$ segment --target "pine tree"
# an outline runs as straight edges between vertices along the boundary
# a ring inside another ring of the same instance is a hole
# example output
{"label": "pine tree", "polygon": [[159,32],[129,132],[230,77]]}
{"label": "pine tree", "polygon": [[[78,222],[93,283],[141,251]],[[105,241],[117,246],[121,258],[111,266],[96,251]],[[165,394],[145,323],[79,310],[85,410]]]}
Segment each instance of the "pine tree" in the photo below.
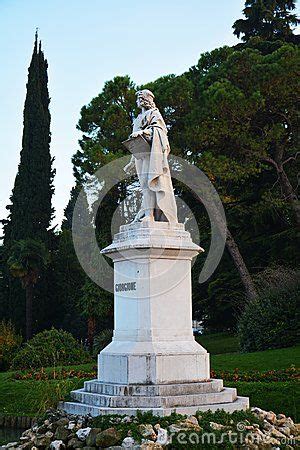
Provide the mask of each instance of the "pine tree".
{"label": "pine tree", "polygon": [[28,72],[27,92],[24,109],[24,121],[21,157],[11,199],[11,204],[7,207],[10,213],[8,219],[4,225],[4,245],[8,246],[14,241],[27,238],[38,239],[47,244],[48,240],[48,231],[53,213],[51,201],[54,190],[53,183],[54,171],[52,167],[53,160],[50,154],[50,118],[49,105],[50,101],[47,84],[48,80],[47,69],[48,65],[41,48],[41,41],[38,45],[38,36],[36,32],[33,54]]}
{"label": "pine tree", "polygon": [[253,37],[259,37],[263,39],[271,41],[276,39],[288,41],[296,41],[298,37],[293,34],[293,28],[299,24],[299,20],[296,14],[291,12],[296,9],[296,2],[293,0],[246,0],[243,12],[245,19],[239,19],[233,24],[234,34],[239,38],[242,34],[242,40],[246,42]]}

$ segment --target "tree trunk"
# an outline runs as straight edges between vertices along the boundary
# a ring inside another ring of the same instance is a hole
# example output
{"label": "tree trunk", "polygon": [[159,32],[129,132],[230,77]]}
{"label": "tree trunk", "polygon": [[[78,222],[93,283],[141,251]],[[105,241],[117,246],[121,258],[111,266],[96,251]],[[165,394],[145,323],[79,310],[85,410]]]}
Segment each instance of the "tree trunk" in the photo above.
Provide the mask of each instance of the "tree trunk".
{"label": "tree trunk", "polygon": [[278,156],[274,159],[267,157],[262,158],[262,161],[267,163],[275,168],[278,176],[278,180],[280,185],[282,194],[285,201],[289,203],[294,213],[297,228],[300,228],[300,203],[297,195],[284,169],[284,165],[291,160],[295,160],[296,163],[296,158],[292,157],[287,159],[286,161],[282,162],[282,150]]}
{"label": "tree trunk", "polygon": [[33,295],[33,284],[29,283],[26,287],[26,340],[28,341],[32,336],[32,315]]}
{"label": "tree trunk", "polygon": [[288,202],[290,204],[295,216],[295,219],[297,227],[300,228],[300,203],[298,198],[283,167],[283,166],[278,164],[277,172],[278,172],[279,181],[284,198],[284,200]]}
{"label": "tree trunk", "polygon": [[[226,229],[226,246],[231,256],[240,276],[243,285],[245,290],[246,297],[250,300],[252,300],[257,297],[257,292],[251,276],[249,271],[240,252],[237,244],[223,219],[219,213],[218,208],[216,208],[212,200],[210,206],[214,212],[214,219],[221,233]],[[198,202],[202,203],[198,197],[195,193],[191,191],[192,195]]]}
{"label": "tree trunk", "polygon": [[88,344],[90,349],[92,349],[93,345],[94,338],[96,326],[96,321],[95,317],[91,316],[89,317],[88,318],[88,324],[87,322],[88,328]]}
{"label": "tree trunk", "polygon": [[230,254],[237,269],[244,287],[246,295],[249,300],[253,300],[257,296],[257,292],[254,284],[250,274],[237,245],[230,231],[227,228],[226,246]]}

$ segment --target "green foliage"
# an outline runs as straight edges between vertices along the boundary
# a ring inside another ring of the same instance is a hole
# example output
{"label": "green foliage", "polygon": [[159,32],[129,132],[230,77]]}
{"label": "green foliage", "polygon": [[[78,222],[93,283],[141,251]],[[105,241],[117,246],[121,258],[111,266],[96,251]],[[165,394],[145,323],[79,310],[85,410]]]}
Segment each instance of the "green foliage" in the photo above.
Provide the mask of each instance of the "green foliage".
{"label": "green foliage", "polygon": [[10,212],[8,221],[4,228],[4,245],[8,244],[15,240],[31,238],[40,240],[46,243],[48,242],[48,229],[50,225],[53,213],[51,201],[54,190],[53,183],[54,171],[52,167],[53,160],[50,154],[50,119],[49,106],[50,100],[47,86],[48,82],[47,70],[48,65],[36,36],[34,50],[28,72],[27,90],[24,109],[24,122],[21,159],[15,181],[13,192],[11,198],[11,204],[8,208]]}
{"label": "green foliage", "polygon": [[94,341],[93,348],[93,352],[94,356],[97,356],[112,340],[113,335],[113,331],[110,329],[105,329],[95,336]]}
{"label": "green foliage", "polygon": [[296,9],[296,2],[293,0],[246,0],[243,12],[246,19],[238,19],[233,25],[234,33],[238,37],[242,36],[242,40],[247,42],[250,38],[257,37],[267,40],[272,40],[276,39],[289,40],[293,37],[293,27],[296,27],[299,23],[297,15],[291,12]]}
{"label": "green foliage", "polygon": [[83,137],[79,142],[81,147],[73,157],[74,172],[77,182],[81,186],[87,179],[87,174],[93,175],[97,169],[117,156],[126,152],[122,148],[121,142],[127,138],[131,132],[131,123],[136,111],[135,100],[135,86],[128,76],[117,76],[112,80],[105,83],[103,91],[86,106],[81,109],[81,116],[77,128],[83,133]]}
{"label": "green foliage", "polygon": [[243,373],[248,373],[254,370],[258,370],[261,372],[286,369],[294,365],[296,367],[300,367],[300,346],[256,352],[246,353],[237,353],[229,354],[211,355],[211,367],[213,371],[220,372],[225,370],[233,372],[237,369]]}
{"label": "green foliage", "polygon": [[81,295],[81,289],[85,281],[86,276],[78,260],[74,249],[71,230],[66,226],[58,236],[58,245],[53,257],[53,270],[55,274],[53,285],[53,292],[52,296],[53,302],[56,307],[55,321],[54,322],[56,328],[61,328],[71,333],[78,338],[84,338],[86,331],[85,322],[77,305],[79,299]]}
{"label": "green foliage", "polygon": [[42,242],[32,239],[25,239],[13,243],[7,263],[12,276],[20,279],[24,288],[30,284],[35,285],[42,271],[47,265],[49,261],[49,255],[44,244]]}
{"label": "green foliage", "polygon": [[55,380],[49,380],[45,379],[42,381],[36,383],[34,396],[28,396],[27,400],[29,404],[29,408],[33,411],[35,411],[37,416],[44,414],[50,408],[57,408],[58,403],[63,400],[68,396],[70,392],[73,388],[74,384],[71,379],[65,379],[59,376],[59,374]]}
{"label": "green foliage", "polygon": [[[50,228],[54,210],[52,208],[52,198],[54,191],[53,182],[55,171],[52,167],[53,161],[50,152],[50,116],[49,107],[50,99],[48,91],[48,77],[47,72],[48,66],[36,34],[35,44],[28,72],[27,92],[24,106],[22,147],[19,166],[10,200],[11,204],[7,208],[9,212],[8,219],[4,221],[4,246],[5,262],[10,255],[11,247],[15,241],[23,241],[30,239],[42,242],[48,250],[52,250],[54,238],[52,229]],[[34,329],[45,326],[51,326],[52,300],[50,296],[52,279],[51,267],[49,267],[40,279],[35,289],[35,296],[38,301],[34,302]],[[18,281],[13,279],[7,270],[4,275],[7,292],[6,302],[7,308],[6,316],[12,320],[23,331],[25,327],[25,310],[24,293]],[[13,267],[15,274],[17,270],[20,275],[23,269],[19,267]]]}
{"label": "green foliage", "polygon": [[300,338],[299,305],[300,307],[300,283],[293,286],[266,291],[255,300],[248,303],[238,323],[238,328],[241,350],[247,352],[263,350],[267,349],[292,346],[299,342]]}
{"label": "green foliage", "polygon": [[[189,72],[195,86],[195,106],[190,116],[190,129],[185,136],[194,162],[206,173],[217,189],[225,208],[228,227],[236,242],[252,277],[258,272],[274,264],[299,265],[299,257],[296,252],[299,239],[295,230],[300,225],[299,203],[296,192],[298,167],[297,154],[298,145],[297,128],[298,117],[295,93],[299,88],[291,80],[297,80],[296,69],[299,65],[299,49],[293,45],[280,43],[267,51],[254,46],[240,50],[226,47],[201,56],[198,65]],[[231,260],[225,253],[217,270],[204,287],[194,286],[194,308],[198,318],[204,319],[206,326],[212,330],[228,328],[234,329],[237,318],[244,306],[243,289]],[[207,248],[210,238],[210,231],[206,221],[201,219],[202,247]]]}
{"label": "green foliage", "polygon": [[68,365],[87,362],[91,359],[88,354],[70,333],[52,328],[51,330],[46,330],[36,335],[29,341],[28,341],[15,357],[12,362],[12,368],[17,369],[33,368],[40,367],[55,366],[64,364]]}
{"label": "green foliage", "polygon": [[86,280],[82,288],[81,295],[78,300],[78,307],[82,315],[87,318],[91,316],[94,317],[98,317],[99,319],[111,316],[113,316],[113,307],[112,296],[97,285],[89,279]]}
{"label": "green foliage", "polygon": [[[221,447],[218,443],[213,444],[212,441],[201,440],[202,433],[214,433],[217,443],[221,437],[222,431],[212,430],[210,423],[213,422],[226,426],[233,430],[237,430],[237,423],[248,421],[251,423],[257,423],[261,424],[260,420],[249,411],[236,411],[231,414],[221,410],[212,413],[211,411],[205,412],[200,411],[195,413],[202,431],[197,432],[193,429],[185,431],[183,437],[182,433],[176,434],[172,434],[172,440],[171,449],[190,449],[197,448],[214,450]],[[173,424],[179,423],[185,420],[187,416],[179,414],[173,413],[169,416],[161,417],[155,415],[151,412],[143,413],[138,412],[137,416],[129,423],[121,422],[124,416],[114,415],[109,415],[99,416],[93,419],[91,425],[102,430],[112,427],[119,431],[121,437],[120,441],[127,436],[129,431],[132,436],[137,442],[141,442],[142,436],[139,429],[139,425],[144,424],[150,424],[154,427],[158,422],[164,430]],[[232,449],[235,447],[230,443],[229,436],[222,435],[222,448],[227,449]],[[196,443],[197,436],[199,442]],[[188,439],[191,434],[191,440]]]}
{"label": "green foliage", "polygon": [[[284,413],[296,420],[296,407],[299,402],[299,389],[294,381],[278,382],[244,382],[239,381],[235,382],[226,382],[226,386],[237,387],[239,395],[250,396],[250,404],[279,413]],[[245,375],[254,369],[262,371],[286,369],[292,365],[300,366],[300,347],[292,347],[253,353],[242,354],[236,353],[232,354],[212,355],[212,368],[220,372],[227,370],[234,371],[235,368],[239,368],[239,373]],[[20,372],[2,372],[0,376],[0,415],[23,415],[36,417],[36,411],[33,407],[33,403],[38,404],[43,390],[38,387],[44,381],[36,381],[42,379],[41,375],[37,378],[30,375],[26,380],[26,372],[19,380]],[[94,370],[95,362],[83,365],[66,367],[66,369],[55,367],[56,372],[60,371],[63,376],[66,372],[70,374],[68,392],[82,387],[83,379],[73,378],[74,372],[90,373]],[[52,379],[53,368],[45,369],[54,389],[57,381]],[[102,416],[100,420],[109,420],[112,416]],[[91,380],[91,375],[86,378]],[[175,414],[174,419],[173,424],[176,420]],[[64,399],[68,398],[68,393]]]}
{"label": "green foliage", "polygon": [[22,337],[17,333],[13,324],[9,321],[2,320],[0,323],[0,370],[6,370],[10,365],[12,359],[20,347],[22,341]]}
{"label": "green foliage", "polygon": [[277,382],[263,381],[255,382],[248,382],[237,381],[233,382],[226,382],[226,386],[236,388],[240,396],[248,396],[250,399],[250,404],[261,408],[268,411],[273,411],[278,414],[284,412],[285,416],[290,416],[295,422],[299,421],[299,401],[300,395],[299,382],[295,381]]}
{"label": "green foliage", "polygon": [[39,381],[42,380],[65,379],[74,378],[89,379],[93,379],[97,377],[97,367],[95,366],[93,370],[86,371],[69,368],[68,369],[59,367],[53,370],[49,370],[49,368],[45,369],[46,368],[34,369],[29,371],[25,371],[17,372],[14,374],[13,378],[17,380],[35,380]]}
{"label": "green foliage", "polygon": [[293,365],[290,368],[277,370],[272,370],[264,372],[258,371],[253,371],[245,372],[241,371],[237,368],[232,372],[227,371],[223,371],[219,372],[211,371],[211,378],[221,379],[225,381],[237,381],[254,382],[261,381],[265,382],[269,381],[272,382],[295,381],[299,380],[300,374],[300,369],[296,369]]}
{"label": "green foliage", "polygon": [[[300,213],[294,188],[297,184],[296,156],[297,152],[297,107],[296,100],[299,51],[296,46],[280,42],[265,48],[257,43],[242,49],[225,47],[203,54],[197,65],[181,76],[167,75],[145,85],[154,92],[157,104],[164,116],[169,129],[169,135],[172,152],[187,159],[202,169],[214,184],[225,205],[228,225],[247,267],[257,272],[273,263],[287,264],[298,260],[292,249],[295,245],[294,225],[300,222]],[[79,150],[73,159],[77,182],[84,184],[95,170],[125,152],[119,143],[131,132],[131,119],[136,113],[134,98],[135,84],[127,77],[117,77],[105,84],[103,91],[82,109],[78,127],[83,134]],[[238,316],[244,305],[244,292],[243,285],[230,256],[224,254],[220,266],[209,282],[202,286],[198,286],[196,269],[200,271],[200,265],[196,262],[193,273],[193,295],[194,317],[204,320],[206,327],[211,330],[234,329]],[[104,200],[95,218],[99,246],[106,246],[111,240],[110,222],[115,211],[127,194],[129,187],[125,183],[111,190]],[[204,208],[195,201],[184,187],[175,183],[175,190],[192,210],[201,228],[202,245],[207,249],[210,242],[210,228]],[[280,176],[284,171],[286,178]]]}
{"label": "green foliage", "polygon": [[196,337],[197,342],[198,342],[211,354],[218,354],[233,353],[239,351],[239,345],[237,336],[231,333],[225,332],[220,333],[214,333],[201,335]]}
{"label": "green foliage", "polygon": [[43,409],[47,409],[51,405],[56,407],[59,400],[66,398],[71,390],[82,387],[83,380],[77,378],[66,380],[51,380],[45,383],[45,380],[39,381],[32,380],[24,381],[10,380],[9,373],[5,372],[0,374],[0,396],[1,400],[0,405],[0,416],[22,416],[37,417],[37,411],[39,411],[39,415],[43,413]]}

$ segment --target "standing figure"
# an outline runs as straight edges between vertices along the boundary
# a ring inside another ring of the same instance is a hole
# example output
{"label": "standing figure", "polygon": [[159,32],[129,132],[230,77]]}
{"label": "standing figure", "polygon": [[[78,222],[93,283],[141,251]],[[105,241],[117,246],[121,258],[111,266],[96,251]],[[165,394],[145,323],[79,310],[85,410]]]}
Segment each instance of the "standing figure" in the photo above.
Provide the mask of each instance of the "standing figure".
{"label": "standing figure", "polygon": [[137,106],[141,108],[141,112],[133,122],[133,131],[129,138],[136,138],[141,135],[150,145],[150,152],[146,153],[139,159],[133,155],[130,162],[123,169],[129,174],[135,166],[137,172],[143,195],[142,206],[134,220],[137,221],[166,221],[173,224],[178,222],[177,217],[177,209],[167,156],[168,157],[170,151],[170,147],[167,135],[167,127],[159,111],[154,102],[154,94],[149,90],[145,89],[137,92]]}

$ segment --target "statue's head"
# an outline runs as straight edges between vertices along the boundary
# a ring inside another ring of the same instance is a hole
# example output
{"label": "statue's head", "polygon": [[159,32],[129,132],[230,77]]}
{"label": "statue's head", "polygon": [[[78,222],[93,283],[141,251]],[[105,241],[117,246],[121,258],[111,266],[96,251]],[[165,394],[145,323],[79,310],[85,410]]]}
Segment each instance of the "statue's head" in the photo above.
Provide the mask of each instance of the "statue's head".
{"label": "statue's head", "polygon": [[154,95],[150,90],[146,89],[138,91],[137,92],[136,94],[137,98],[137,106],[140,108],[145,107],[143,108],[148,109],[155,108]]}

